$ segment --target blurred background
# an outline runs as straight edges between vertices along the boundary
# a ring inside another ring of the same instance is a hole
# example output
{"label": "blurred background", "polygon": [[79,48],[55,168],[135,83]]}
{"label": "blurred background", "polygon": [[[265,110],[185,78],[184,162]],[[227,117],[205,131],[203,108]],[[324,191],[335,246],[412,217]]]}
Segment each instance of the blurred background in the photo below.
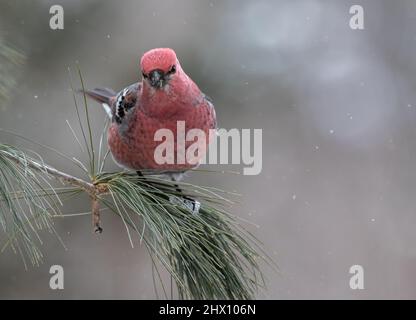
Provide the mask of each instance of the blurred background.
{"label": "blurred background", "polygon": [[[274,299],[309,299],[416,298],[416,216],[415,207],[416,177],[415,162],[416,80],[416,3],[412,1],[325,1],[311,0],[271,1],[195,1],[189,0],[123,1],[28,1],[2,0],[0,6],[0,41],[24,54],[25,58],[14,69],[2,65],[0,79],[7,79],[9,99],[0,105],[0,126],[79,158],[83,157],[65,121],[77,124],[69,82],[68,67],[80,66],[87,87],[106,86],[118,90],[138,80],[140,75],[138,60],[144,52],[155,47],[171,47],[176,51],[184,69],[215,102],[220,128],[263,128],[263,171],[257,176],[192,172],[187,181],[238,192],[243,195],[241,204],[232,208],[233,213],[256,224],[247,226],[264,243],[266,250],[277,262],[281,270],[279,275],[265,265],[268,288],[257,298]],[[122,221],[110,214],[103,214],[104,233],[99,236],[92,234],[90,216],[57,219],[56,227],[66,246],[66,251],[53,236],[44,235],[43,252],[47,253],[43,264],[26,270],[19,256],[8,250],[0,254],[0,298],[129,298],[154,299],[150,259],[144,247],[131,248]],[[48,163],[73,174],[80,174],[77,169],[51,152],[2,133],[0,141],[31,148],[40,153]],[[49,290],[49,267],[55,264],[63,265],[65,273],[65,290]],[[364,7],[365,30],[351,30],[349,9],[355,3]],[[351,290],[349,268],[356,264],[363,265],[365,290]],[[49,9],[55,3],[64,7],[64,30],[51,30]],[[105,113],[98,104],[89,103],[96,137],[100,135]],[[65,214],[89,211],[87,198],[66,203]],[[214,170],[235,169],[227,166],[213,166]],[[111,160],[107,169],[117,170]]]}

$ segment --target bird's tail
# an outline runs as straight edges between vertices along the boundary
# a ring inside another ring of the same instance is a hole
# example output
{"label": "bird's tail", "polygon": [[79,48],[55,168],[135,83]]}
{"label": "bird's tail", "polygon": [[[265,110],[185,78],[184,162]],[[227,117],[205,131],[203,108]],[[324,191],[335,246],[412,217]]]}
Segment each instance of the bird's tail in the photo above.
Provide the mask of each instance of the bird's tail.
{"label": "bird's tail", "polygon": [[85,93],[87,96],[100,103],[110,105],[111,103],[110,99],[114,97],[117,93],[111,89],[107,88],[94,88],[96,89],[88,90],[79,90],[80,93]]}
{"label": "bird's tail", "polygon": [[84,94],[89,97],[103,105],[102,106],[110,119],[112,118],[112,112],[111,107],[112,103],[112,99],[115,99],[116,93],[116,92],[111,89],[107,88],[94,88],[96,89],[88,90],[79,90],[80,93]]}

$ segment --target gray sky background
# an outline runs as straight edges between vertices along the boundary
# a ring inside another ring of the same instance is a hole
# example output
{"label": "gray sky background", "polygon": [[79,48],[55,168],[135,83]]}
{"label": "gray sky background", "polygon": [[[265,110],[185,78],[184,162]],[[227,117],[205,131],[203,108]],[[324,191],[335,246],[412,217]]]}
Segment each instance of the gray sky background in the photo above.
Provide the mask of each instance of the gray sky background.
{"label": "gray sky background", "polygon": [[[319,1],[315,0],[267,1],[92,1],[19,1],[3,0],[0,5],[0,39],[13,44],[27,55],[26,64],[12,76],[19,79],[10,102],[0,107],[0,127],[12,130],[77,157],[81,154],[64,121],[76,122],[67,69],[79,63],[88,87],[107,86],[118,90],[138,80],[140,73],[138,60],[144,52],[155,47],[172,47],[176,51],[184,69],[215,102],[220,128],[263,128],[263,172],[257,176],[227,175],[194,173],[187,179],[192,182],[238,192],[243,195],[242,204],[233,208],[232,212],[259,225],[250,228],[264,244],[267,251],[278,263],[281,269],[280,275],[265,267],[269,290],[258,294],[259,299],[309,299],[416,298],[416,196],[415,146],[416,96],[415,90],[416,6],[415,1]],[[55,223],[68,249],[64,250],[52,236],[45,235],[44,252],[48,252],[43,265],[25,271],[19,257],[10,251],[0,254],[0,298],[154,298],[150,260],[144,247],[130,248],[123,224],[109,213],[103,217],[104,233],[98,237],[91,233],[90,216],[61,219]],[[49,6],[63,4],[65,12],[65,29],[57,32],[49,29]],[[49,289],[49,266],[61,264],[65,271],[65,290],[57,292]],[[354,4],[362,4],[365,14],[365,30],[352,30],[349,26],[349,7]],[[349,268],[357,263],[365,269],[365,290],[351,290],[349,286]],[[32,146],[52,165],[76,174],[75,169],[54,155]],[[104,114],[99,105],[90,104],[96,135],[100,133]],[[69,202],[64,211],[70,213],[88,211],[88,204],[85,200]],[[0,135],[0,141],[25,146],[20,140]],[[236,169],[226,166],[212,169]],[[108,170],[117,168],[111,163]]]}

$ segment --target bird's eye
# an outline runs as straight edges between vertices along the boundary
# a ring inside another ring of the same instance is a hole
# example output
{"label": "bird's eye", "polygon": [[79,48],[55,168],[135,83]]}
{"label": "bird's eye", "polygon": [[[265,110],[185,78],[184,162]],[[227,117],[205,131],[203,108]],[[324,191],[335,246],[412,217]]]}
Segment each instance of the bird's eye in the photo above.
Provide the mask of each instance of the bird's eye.
{"label": "bird's eye", "polygon": [[144,72],[142,72],[142,74],[143,78],[147,79],[148,77],[148,75]]}
{"label": "bird's eye", "polygon": [[170,74],[174,74],[176,71],[176,67],[174,64],[168,72]]}

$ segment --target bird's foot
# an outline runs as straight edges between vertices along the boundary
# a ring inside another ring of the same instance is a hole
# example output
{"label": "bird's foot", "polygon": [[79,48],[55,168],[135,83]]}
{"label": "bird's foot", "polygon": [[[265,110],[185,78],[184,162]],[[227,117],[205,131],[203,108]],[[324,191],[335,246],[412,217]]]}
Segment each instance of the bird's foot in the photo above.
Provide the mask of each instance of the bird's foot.
{"label": "bird's foot", "polygon": [[198,214],[201,206],[201,203],[198,201],[189,197],[182,197],[182,198],[175,196],[171,196],[170,195],[169,200],[172,204],[180,206],[183,208],[188,210],[194,215]]}

